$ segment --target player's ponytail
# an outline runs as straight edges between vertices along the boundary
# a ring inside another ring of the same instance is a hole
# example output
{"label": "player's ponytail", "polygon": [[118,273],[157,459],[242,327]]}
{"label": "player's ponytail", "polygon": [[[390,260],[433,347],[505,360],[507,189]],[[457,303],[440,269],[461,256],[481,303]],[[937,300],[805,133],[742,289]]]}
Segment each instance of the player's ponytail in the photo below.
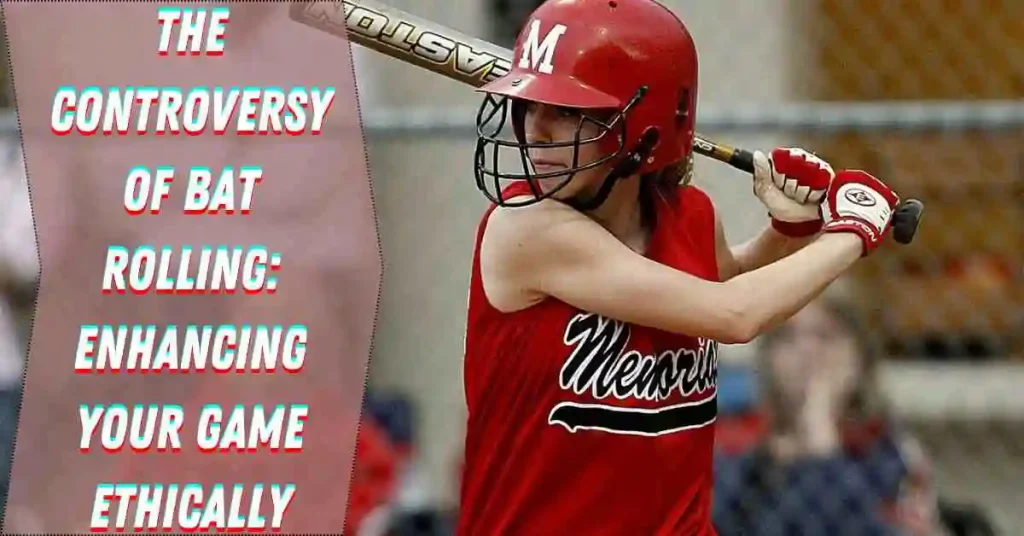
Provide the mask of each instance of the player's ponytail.
{"label": "player's ponytail", "polygon": [[655,201],[659,198],[667,202],[674,201],[681,187],[685,187],[689,185],[692,179],[693,171],[693,158],[691,154],[686,160],[640,177],[639,203],[641,210],[641,220],[645,228],[652,229],[656,224],[656,218]]}

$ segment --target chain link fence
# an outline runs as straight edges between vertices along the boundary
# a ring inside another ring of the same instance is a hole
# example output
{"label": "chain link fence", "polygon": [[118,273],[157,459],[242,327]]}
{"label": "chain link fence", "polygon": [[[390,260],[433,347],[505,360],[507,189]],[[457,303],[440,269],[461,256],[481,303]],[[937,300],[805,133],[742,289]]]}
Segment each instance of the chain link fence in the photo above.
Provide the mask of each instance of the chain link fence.
{"label": "chain link fence", "polygon": [[[1024,312],[1024,17],[1024,3],[1017,0],[766,0],[755,5],[743,0],[703,3],[664,2],[691,23],[701,54],[702,85],[698,127],[707,136],[750,147],[798,145],[812,149],[838,167],[860,167],[885,178],[905,197],[917,197],[927,205],[922,226],[912,246],[890,245],[858,265],[844,282],[844,298],[864,325],[863,338],[880,351],[877,385],[886,408],[927,461],[917,464],[914,448],[895,440],[906,473],[933,480],[951,533],[966,534],[967,520],[981,516],[1002,535],[1024,534]],[[468,170],[476,96],[442,83],[439,97],[411,81],[430,77],[389,60],[362,55],[361,93],[374,105],[364,107],[387,268],[380,329],[371,372],[371,387],[404,391],[417,407],[415,446],[428,477],[420,486],[450,490],[418,499],[442,510],[458,508],[454,501],[461,417],[451,407],[460,402],[459,368],[467,275],[472,233],[480,207]],[[1,322],[20,327],[21,336],[1,335],[5,342],[23,346],[31,303],[35,267],[34,242],[15,122],[10,114],[0,122],[3,173],[0,177],[0,271],[10,315]],[[760,345],[753,345],[753,359],[723,368],[721,383],[723,455],[749,455],[767,435],[763,417],[765,394]],[[509,46],[515,28],[538,0],[476,0],[461,8],[436,0],[393,4]],[[696,183],[709,190],[726,219],[762,222],[735,170],[701,159]],[[816,468],[803,473],[792,500],[808,500],[839,487]],[[800,511],[820,521],[783,534],[867,534],[828,524],[825,509]],[[779,509],[779,493],[745,494],[746,511]],[[849,520],[872,515],[842,502]],[[737,227],[732,234],[741,239],[749,228]]]}

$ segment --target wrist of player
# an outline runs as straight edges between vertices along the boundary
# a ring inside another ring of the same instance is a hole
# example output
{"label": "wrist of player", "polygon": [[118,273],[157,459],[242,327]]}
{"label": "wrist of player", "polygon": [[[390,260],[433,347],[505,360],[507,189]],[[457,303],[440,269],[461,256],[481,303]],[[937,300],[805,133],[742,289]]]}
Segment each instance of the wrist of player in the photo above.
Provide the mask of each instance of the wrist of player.
{"label": "wrist of player", "polygon": [[773,214],[769,211],[770,224],[773,229],[783,235],[790,238],[804,238],[816,235],[820,232],[824,225],[824,221],[820,211],[816,209],[813,215],[808,214],[804,219],[797,219],[790,216],[779,217]]}
{"label": "wrist of player", "polygon": [[825,223],[822,228],[822,233],[848,233],[853,234],[860,238],[863,247],[862,256],[867,256],[876,249],[882,240],[882,232],[877,229],[860,218],[853,217],[849,218],[838,218]]}
{"label": "wrist of player", "polygon": [[771,227],[776,231],[789,238],[803,238],[815,235],[819,233],[824,223],[823,213],[819,204],[798,204],[789,199],[784,199],[774,207],[772,203],[766,203]]}
{"label": "wrist of player", "polygon": [[894,209],[899,201],[895,193],[877,179],[862,171],[844,171],[836,176],[836,187],[831,191],[823,208],[824,223],[821,231],[825,233],[850,233],[859,237],[862,243],[862,256],[867,256],[880,245],[889,229]]}

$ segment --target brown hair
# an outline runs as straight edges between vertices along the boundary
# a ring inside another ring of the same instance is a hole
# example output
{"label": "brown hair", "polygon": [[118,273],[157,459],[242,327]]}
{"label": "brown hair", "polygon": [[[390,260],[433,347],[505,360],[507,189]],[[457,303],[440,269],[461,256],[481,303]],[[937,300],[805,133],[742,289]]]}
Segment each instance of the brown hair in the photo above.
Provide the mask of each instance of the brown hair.
{"label": "brown hair", "polygon": [[656,217],[655,203],[659,198],[665,201],[673,201],[678,194],[680,186],[687,186],[691,181],[693,170],[692,153],[687,159],[640,177],[639,200],[643,225],[649,229],[653,229],[657,222]]}

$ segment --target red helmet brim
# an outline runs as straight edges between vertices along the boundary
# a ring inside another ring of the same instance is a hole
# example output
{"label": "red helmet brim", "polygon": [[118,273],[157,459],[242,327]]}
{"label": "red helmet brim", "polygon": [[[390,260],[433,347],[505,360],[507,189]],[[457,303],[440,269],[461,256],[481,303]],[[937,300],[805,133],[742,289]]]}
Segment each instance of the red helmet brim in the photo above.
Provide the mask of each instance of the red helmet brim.
{"label": "red helmet brim", "polygon": [[619,99],[571,77],[530,73],[513,72],[480,87],[476,91],[532,101],[550,105],[586,109],[621,109],[625,104]]}

